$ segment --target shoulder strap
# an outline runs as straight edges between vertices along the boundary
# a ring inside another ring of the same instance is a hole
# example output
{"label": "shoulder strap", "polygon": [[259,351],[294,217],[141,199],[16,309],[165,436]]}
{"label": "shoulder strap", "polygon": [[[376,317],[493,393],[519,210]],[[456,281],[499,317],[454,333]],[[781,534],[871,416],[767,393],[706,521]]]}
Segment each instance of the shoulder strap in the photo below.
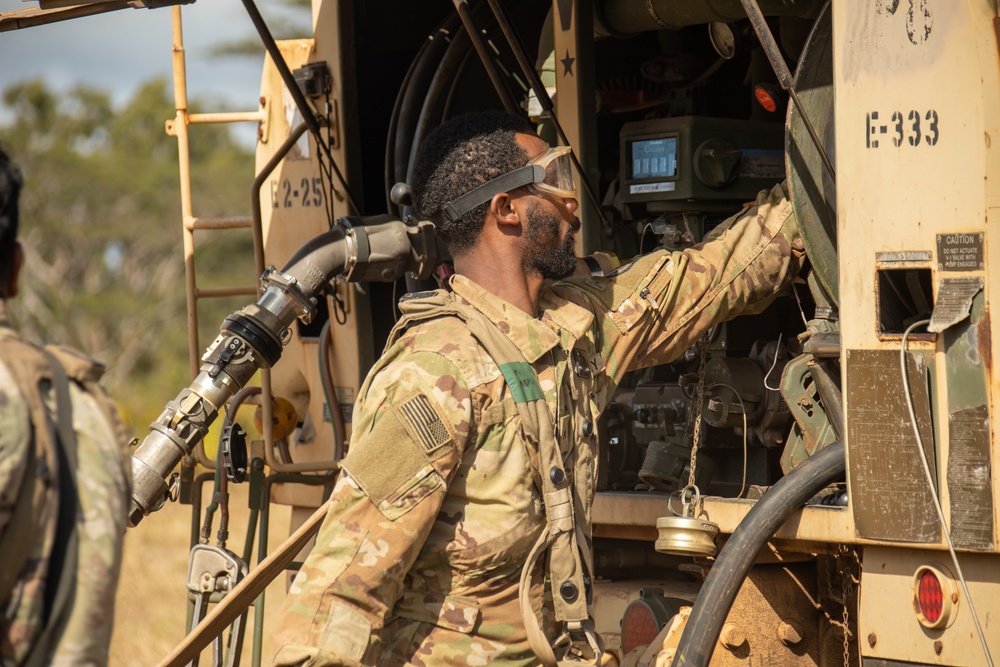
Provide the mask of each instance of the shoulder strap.
{"label": "shoulder strap", "polygon": [[[14,516],[0,539],[0,556],[5,564],[0,575],[0,600],[7,599],[19,579],[22,570],[36,545],[22,536],[28,531],[17,530],[23,525],[37,526],[41,520],[50,490],[37,473],[40,464],[58,468],[58,512],[56,534],[50,557],[48,585],[45,590],[44,611],[45,625],[24,663],[25,667],[39,667],[47,663],[68,618],[75,586],[77,566],[77,530],[78,500],[76,484],[76,439],[72,424],[72,411],[69,393],[69,381],[62,365],[49,353],[18,339],[0,340],[0,353],[29,406],[31,414],[34,446],[30,449]],[[45,407],[39,385],[44,380],[51,380],[56,400],[56,422]],[[22,501],[27,501],[26,509],[22,509]]]}
{"label": "shoulder strap", "polygon": [[11,374],[19,392],[28,406],[32,426],[33,442],[26,453],[24,470],[15,507],[9,523],[0,537],[0,561],[5,564],[0,570],[0,601],[7,600],[20,578],[23,569],[37,544],[34,540],[23,538],[34,533],[42,520],[49,497],[47,484],[39,477],[39,469],[45,467],[51,470],[57,464],[51,439],[48,416],[37,384],[51,374],[39,349],[16,338],[2,338],[0,342],[0,357]]}
{"label": "shoulder strap", "polygon": [[536,438],[541,487],[546,517],[546,526],[530,553],[521,575],[519,597],[522,614],[531,648],[542,663],[550,667],[557,664],[556,657],[541,628],[530,602],[529,588],[532,572],[544,553],[548,552],[548,572],[556,620],[565,622],[569,629],[579,629],[590,622],[584,577],[594,578],[590,554],[580,551],[585,547],[586,539],[577,520],[573,485],[567,472],[556,435],[553,420],[534,370],[511,340],[478,311],[468,308],[467,323],[471,332],[498,364],[515,399],[526,438]]}
{"label": "shoulder strap", "polygon": [[45,599],[46,623],[23,667],[42,667],[48,663],[69,618],[76,587],[79,532],[77,528],[78,509],[78,491],[76,483],[77,459],[77,444],[72,422],[72,409],[69,391],[69,381],[63,366],[50,352],[42,351],[52,368],[52,378],[56,401],[56,452],[59,464],[59,500],[57,529],[51,557]]}
{"label": "shoulder strap", "polygon": [[37,480],[38,468],[40,464],[35,448],[30,448],[26,456],[25,467],[19,491],[11,517],[0,538],[0,562],[4,563],[4,567],[0,568],[0,603],[8,599],[19,579],[23,568],[36,545],[33,540],[24,539],[24,535],[30,535],[39,525],[46,498],[46,485]]}
{"label": "shoulder strap", "polygon": [[594,579],[590,554],[582,554],[581,547],[586,543],[576,517],[573,487],[569,480],[558,444],[553,421],[534,369],[514,343],[477,309],[455,300],[450,293],[439,291],[401,302],[400,307],[404,314],[390,338],[391,345],[414,323],[444,316],[458,316],[499,367],[515,401],[526,440],[537,448],[539,472],[535,477],[542,493],[546,517],[546,526],[530,553],[521,577],[519,589],[520,605],[531,648],[542,663],[550,667],[558,664],[555,655],[530,604],[529,588],[532,572],[543,554],[549,552],[548,567],[556,619],[576,628],[590,622],[584,576]]}

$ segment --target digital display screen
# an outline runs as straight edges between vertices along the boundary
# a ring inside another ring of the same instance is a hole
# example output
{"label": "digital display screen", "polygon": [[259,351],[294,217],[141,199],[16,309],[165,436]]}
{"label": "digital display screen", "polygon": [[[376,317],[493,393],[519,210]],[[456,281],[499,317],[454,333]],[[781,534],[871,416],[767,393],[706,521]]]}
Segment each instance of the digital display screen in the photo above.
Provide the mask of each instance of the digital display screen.
{"label": "digital display screen", "polygon": [[638,140],[630,142],[631,163],[631,178],[636,179],[667,178],[673,178],[677,176],[677,156],[678,138],[676,136],[663,138],[644,140]]}

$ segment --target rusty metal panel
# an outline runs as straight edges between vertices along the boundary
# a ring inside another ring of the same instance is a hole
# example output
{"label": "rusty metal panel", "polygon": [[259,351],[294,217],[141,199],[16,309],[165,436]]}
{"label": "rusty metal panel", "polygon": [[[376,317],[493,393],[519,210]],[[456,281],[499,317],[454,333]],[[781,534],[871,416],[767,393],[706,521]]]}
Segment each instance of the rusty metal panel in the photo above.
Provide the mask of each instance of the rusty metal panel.
{"label": "rusty metal panel", "polygon": [[984,293],[978,292],[970,302],[970,318],[946,330],[943,337],[946,363],[949,446],[947,476],[951,509],[950,529],[956,546],[973,549],[993,549],[994,513],[990,474],[992,463],[988,401],[989,383],[988,374],[991,360],[989,322]]}
{"label": "rusty metal panel", "polygon": [[938,283],[938,295],[935,301],[933,315],[927,330],[933,332],[941,332],[969,317],[973,299],[984,288],[984,281],[982,277],[973,277],[969,278],[941,278]]}
{"label": "rusty metal panel", "polygon": [[[847,350],[847,388],[848,399],[847,422],[851,491],[857,534],[862,538],[924,543],[941,541],[940,528],[916,448],[917,444],[910,421],[899,364],[899,352],[892,350]],[[924,354],[908,353],[908,368],[915,413],[933,477],[936,479],[933,431],[927,381],[927,363]]]}
{"label": "rusty metal panel", "polygon": [[949,492],[952,500],[950,528],[955,547],[978,549],[991,549],[993,544],[993,505],[990,481],[990,451],[989,418],[987,407],[984,405],[951,413],[949,417],[949,438],[950,446],[947,471]]}
{"label": "rusty metal panel", "polygon": [[[804,563],[788,566],[758,566],[753,568],[743,583],[726,619],[726,630],[715,649],[711,662],[712,667],[755,667],[759,665],[780,665],[784,667],[810,666],[838,664],[841,649],[839,642],[823,642],[822,632],[827,624],[821,617],[817,607],[817,578],[814,563]],[[727,641],[726,634],[736,640]]]}

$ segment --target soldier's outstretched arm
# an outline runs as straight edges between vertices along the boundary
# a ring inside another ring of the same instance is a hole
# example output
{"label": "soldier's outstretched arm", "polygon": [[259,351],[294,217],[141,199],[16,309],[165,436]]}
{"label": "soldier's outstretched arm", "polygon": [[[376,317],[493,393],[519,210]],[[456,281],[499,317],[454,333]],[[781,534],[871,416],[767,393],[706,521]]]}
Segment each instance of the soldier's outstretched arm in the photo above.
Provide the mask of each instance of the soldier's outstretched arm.
{"label": "soldier's outstretched arm", "polygon": [[677,358],[713,326],[742,314],[751,314],[763,310],[797,275],[805,255],[796,220],[783,185],[777,185],[769,191],[762,191],[754,204],[722,223],[698,245],[681,252],[654,252],[640,258],[607,277],[573,279],[573,285],[582,291],[601,319],[601,345],[609,375],[617,380],[625,373],[636,368],[666,363]]}
{"label": "soldier's outstretched arm", "polygon": [[349,453],[342,464],[343,471],[332,496],[331,507],[312,551],[291,586],[277,629],[275,665],[321,666],[375,664],[385,620],[403,590],[405,578],[431,530],[466,443],[472,412],[470,392],[455,366],[434,352],[408,352],[398,344],[383,357],[362,389]]}

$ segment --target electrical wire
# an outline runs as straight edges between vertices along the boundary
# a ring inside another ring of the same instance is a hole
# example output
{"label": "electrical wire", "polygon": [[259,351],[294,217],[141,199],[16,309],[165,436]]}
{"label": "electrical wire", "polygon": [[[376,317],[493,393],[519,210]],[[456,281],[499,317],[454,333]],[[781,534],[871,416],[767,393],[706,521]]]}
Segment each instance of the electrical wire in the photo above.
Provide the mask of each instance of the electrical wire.
{"label": "electrical wire", "polygon": [[911,422],[916,440],[917,448],[925,477],[939,521],[942,527],[949,553],[964,594],[968,602],[971,614],[989,667],[993,667],[993,662],[986,639],[977,614],[963,573],[960,566],[950,533],[936,489],[924,448],[915,413],[909,379],[909,373],[906,361],[906,354],[908,338],[910,334],[916,327],[928,324],[931,320],[925,319],[913,323],[903,333],[900,351],[900,366],[904,387],[904,393]]}
{"label": "electrical wire", "polygon": [[[320,149],[317,155],[317,161],[323,186],[323,203],[329,229],[332,229],[335,223],[333,204],[331,197],[341,199],[344,197],[336,191],[330,164],[325,160],[326,154]],[[329,89],[325,96],[325,107],[320,110],[316,101],[312,100],[313,109],[325,119],[324,123],[326,134],[325,140],[328,146],[331,142],[331,135],[332,131],[330,119],[330,113],[332,105]],[[317,144],[325,139],[319,134],[314,137]]]}
{"label": "electrical wire", "polygon": [[206,509],[201,533],[202,543],[207,544],[211,533],[213,516],[216,509],[220,509],[220,523],[218,535],[218,547],[225,548],[228,535],[229,509],[228,476],[223,470],[223,452],[222,441],[227,431],[234,423],[236,414],[241,405],[251,396],[261,394],[261,387],[251,385],[243,388],[231,399],[226,409],[220,432],[219,443],[217,447],[213,498],[212,502]]}
{"label": "electrical wire", "polygon": [[773,392],[779,391],[781,387],[772,387],[768,384],[768,380],[776,365],[780,350],[781,338],[782,334],[779,332],[775,350],[774,358],[772,364],[764,378],[764,384],[765,388]]}
{"label": "electrical wire", "polygon": [[806,328],[808,328],[808,322],[803,309],[801,299],[797,289],[796,283],[793,281],[791,288],[793,294],[803,323]]}
{"label": "electrical wire", "polygon": [[318,359],[322,387],[327,406],[330,412],[334,439],[334,460],[339,462],[343,457],[343,452],[346,441],[346,426],[340,406],[333,380],[333,373],[331,368],[329,351],[331,342],[331,322],[328,318],[320,334]]}
{"label": "electrical wire", "polygon": [[647,222],[643,228],[640,234],[640,243],[638,251],[637,256],[642,256],[643,252],[643,248],[645,236],[647,231],[652,231],[654,230],[652,222]]}
{"label": "electrical wire", "polygon": [[746,477],[748,461],[748,427],[746,407],[742,398],[737,390],[730,385],[722,383],[716,383],[712,387],[723,387],[728,389],[733,392],[740,404],[742,413],[743,427],[743,467],[741,488],[736,497],[741,498],[746,488]]}

